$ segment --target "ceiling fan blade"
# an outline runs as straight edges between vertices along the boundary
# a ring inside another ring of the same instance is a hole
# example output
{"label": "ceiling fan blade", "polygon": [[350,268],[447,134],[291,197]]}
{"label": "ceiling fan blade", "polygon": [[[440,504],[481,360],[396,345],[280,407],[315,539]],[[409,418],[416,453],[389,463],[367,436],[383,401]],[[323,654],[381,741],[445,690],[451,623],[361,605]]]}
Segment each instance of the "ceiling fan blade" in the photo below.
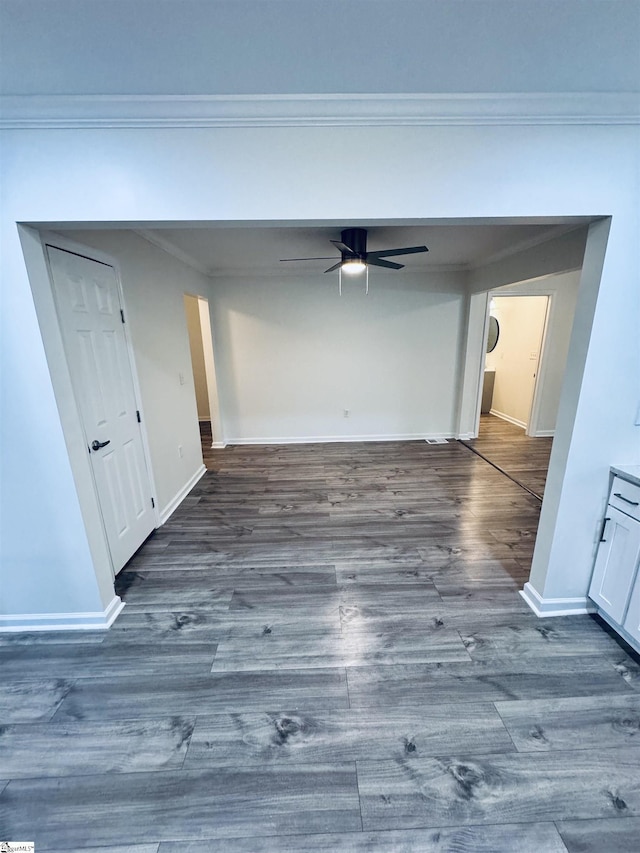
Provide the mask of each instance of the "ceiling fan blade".
{"label": "ceiling fan blade", "polygon": [[336,270],[340,267],[342,266],[342,260],[341,260],[323,272],[327,273],[332,272]]}
{"label": "ceiling fan blade", "polygon": [[314,260],[330,260],[334,259],[334,256],[324,256],[326,257],[321,257],[299,258],[294,258],[280,259],[280,262],[303,261]]}
{"label": "ceiling fan blade", "polygon": [[395,256],[409,254],[428,252],[428,248],[425,246],[417,246],[413,247],[410,247],[386,250],[375,251],[367,253],[367,258],[375,258]]}
{"label": "ceiling fan blade", "polygon": [[375,266],[382,267],[390,269],[401,269],[406,265],[392,262],[384,260],[385,259],[375,258],[371,259],[369,255],[366,262],[368,266]]}
{"label": "ceiling fan blade", "polygon": [[340,241],[331,240],[330,242],[338,248],[342,252],[352,255],[356,255],[356,252],[352,248],[348,246],[344,243]]}

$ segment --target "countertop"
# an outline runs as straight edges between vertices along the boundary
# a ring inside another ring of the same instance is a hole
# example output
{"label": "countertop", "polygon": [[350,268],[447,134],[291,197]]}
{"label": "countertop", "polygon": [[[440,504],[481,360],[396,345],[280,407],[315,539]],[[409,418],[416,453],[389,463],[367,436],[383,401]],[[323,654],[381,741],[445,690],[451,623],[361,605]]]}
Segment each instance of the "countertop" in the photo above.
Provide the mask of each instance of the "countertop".
{"label": "countertop", "polygon": [[611,466],[611,472],[630,482],[640,486],[640,465],[622,465],[620,466]]}

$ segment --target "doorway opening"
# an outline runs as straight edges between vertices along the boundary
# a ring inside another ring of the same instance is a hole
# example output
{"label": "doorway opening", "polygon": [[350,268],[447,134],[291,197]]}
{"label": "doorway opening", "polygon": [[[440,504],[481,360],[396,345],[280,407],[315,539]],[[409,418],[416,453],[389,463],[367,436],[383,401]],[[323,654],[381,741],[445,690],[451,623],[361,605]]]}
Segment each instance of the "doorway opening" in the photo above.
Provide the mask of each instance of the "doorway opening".
{"label": "doorway opening", "polygon": [[209,303],[205,297],[184,293],[184,303],[195,391],[198,422],[203,449],[204,462],[207,466],[207,449],[220,449],[226,445],[223,438],[217,385]]}
{"label": "doorway opening", "polygon": [[[496,296],[490,298],[490,323],[497,331],[495,343],[489,339],[486,353],[481,414],[501,419],[521,428],[530,436],[536,436],[539,407],[538,383],[550,296]],[[482,419],[479,430],[482,434]]]}
{"label": "doorway opening", "polygon": [[542,502],[544,493],[578,293],[579,273],[575,270],[486,292],[485,341],[478,398],[478,418],[475,436],[464,443]]}
{"label": "doorway opening", "polygon": [[539,379],[543,362],[543,354],[551,297],[547,295],[498,295],[497,291],[490,294],[487,343],[481,392],[481,407],[477,438],[467,443],[471,448],[541,501],[543,495],[553,438],[538,436],[541,390]]}
{"label": "doorway opening", "polygon": [[[474,417],[477,410],[476,425],[479,419],[479,402],[476,410],[475,400],[477,399],[480,371],[484,369],[484,353],[480,364],[480,355],[482,351],[482,343],[477,341],[478,337],[482,338],[483,332],[483,320],[489,313],[489,293],[499,283],[500,279],[493,268],[477,274],[477,278],[469,283],[465,282],[466,292],[460,288],[459,300],[462,313],[464,309],[465,323],[458,326],[459,337],[467,333],[467,345],[459,348],[461,357],[464,353],[464,369],[461,373],[460,380],[458,429],[451,430],[461,437],[473,437]],[[557,448],[558,452],[554,452],[554,463],[556,467],[556,475],[553,479],[554,488],[547,492],[551,502],[545,500],[545,506],[551,506],[551,510],[547,511],[549,532],[543,544],[552,541],[552,524],[555,517],[553,511],[557,502],[558,484],[562,482],[562,473],[569,442],[573,411],[573,396],[565,393],[564,398],[570,397],[564,408],[564,416],[559,423]],[[184,284],[180,288],[180,279],[175,276],[171,276],[173,283],[176,300],[170,303],[166,301],[171,310],[167,312],[167,318],[173,324],[181,326],[180,332],[183,340],[182,353],[186,354],[186,359],[178,353],[178,358],[174,359],[175,371],[172,375],[176,385],[184,385],[182,374],[186,367],[187,375],[190,368],[188,340],[184,340],[184,334],[187,330],[185,320],[180,320],[179,304],[183,299],[187,289],[186,282],[195,280],[196,276],[192,275],[185,275]],[[219,376],[224,392],[224,398],[227,407],[235,389],[228,376],[228,350],[224,347],[229,345],[229,331],[224,322],[224,317],[221,313],[220,306],[224,307],[224,303],[215,302],[220,286],[216,283],[216,290],[211,291],[212,305],[216,307],[217,314],[214,318],[213,329],[217,336],[217,341],[221,354],[225,357],[219,359],[218,369],[223,373]],[[40,312],[48,323],[49,319],[51,298],[49,281],[41,282],[37,267],[33,279],[34,295],[44,303],[44,308],[39,304]],[[571,252],[568,260],[562,259],[564,267],[554,267],[571,271],[566,273],[560,273],[556,275],[574,275],[577,283],[580,279],[578,265],[582,260],[584,237],[579,240],[575,240],[576,245]],[[176,496],[164,501],[162,505],[168,507],[159,515],[162,522],[168,518],[171,512],[180,501],[201,474],[199,468],[185,484]],[[211,445],[225,447],[225,441],[220,422],[220,414],[218,406],[210,406],[209,413],[211,417],[212,426]],[[576,386],[576,375],[583,362],[583,352],[579,349],[574,356],[572,366],[568,371],[568,377],[565,391],[572,392]],[[104,228],[104,234],[97,229],[85,238],[90,242],[103,242],[110,247],[114,254],[119,255],[115,250],[116,245],[116,236],[111,238],[112,231]],[[580,315],[581,322],[576,323],[577,333],[575,337],[578,344],[582,341],[586,332],[590,327],[588,321],[591,316],[591,302],[587,302]],[[148,289],[143,286],[132,285],[130,299],[135,304],[137,298],[138,305],[148,305]],[[160,341],[159,345],[153,350],[154,358],[160,358],[165,348],[164,341],[164,335],[154,334],[149,335],[145,343]],[[85,465],[86,446],[83,453],[77,451],[76,445],[70,442],[70,456],[74,465],[80,468],[80,464]],[[198,313],[205,306],[205,312],[208,316],[208,307],[207,300],[194,295],[199,292],[199,288],[203,283],[199,281],[194,281],[195,287],[191,294],[198,306]],[[117,239],[124,243],[123,254],[128,262],[129,241],[134,239],[127,232],[122,235],[118,234]],[[232,422],[232,416],[227,414],[228,422],[227,426],[230,443],[239,443],[233,431],[236,427]],[[189,408],[188,416],[191,426],[195,428],[198,417],[195,406]],[[164,403],[166,396],[164,389],[151,385],[151,392],[156,393],[158,399]],[[153,313],[148,316],[156,323],[159,310],[164,303],[158,299],[154,306]],[[599,267],[587,284],[597,292]],[[54,369],[63,372],[64,365],[59,367],[58,347],[54,353]],[[67,410],[63,409],[65,418],[72,422],[71,426],[75,429],[74,412],[70,412],[67,417]],[[513,273],[513,264],[502,275],[502,281],[509,280],[506,276]],[[39,249],[37,232],[33,232],[34,252]],[[236,292],[238,288],[234,280],[228,287],[229,292]],[[527,272],[541,269],[540,265],[536,264],[532,269],[531,265],[525,268]],[[30,228],[24,239],[32,240]],[[176,417],[180,414],[177,406],[172,410]],[[213,343],[215,339],[212,335],[211,346],[211,352],[213,360]],[[215,381],[215,370],[211,370],[211,376]],[[93,536],[95,524],[89,529]],[[207,324],[211,335],[211,321]],[[179,424],[186,431],[188,425]],[[165,473],[163,469],[159,471],[159,477]],[[143,277],[140,281],[144,283],[148,280]],[[167,326],[166,322],[162,327],[164,332]],[[583,285],[581,293],[587,291]],[[182,412],[186,412],[186,407],[182,406]],[[161,423],[165,422],[161,419],[155,418]],[[577,345],[574,340],[573,351]],[[278,257],[279,253],[275,253],[274,257]],[[534,281],[530,278],[528,284]],[[169,380],[172,374],[168,372]],[[57,382],[57,372],[54,378]],[[201,325],[200,334],[203,334]],[[434,370],[437,365],[434,361]],[[217,392],[215,398],[217,405]],[[164,316],[159,316],[162,321]],[[566,342],[568,348],[568,336]],[[216,429],[216,417],[218,422]]]}

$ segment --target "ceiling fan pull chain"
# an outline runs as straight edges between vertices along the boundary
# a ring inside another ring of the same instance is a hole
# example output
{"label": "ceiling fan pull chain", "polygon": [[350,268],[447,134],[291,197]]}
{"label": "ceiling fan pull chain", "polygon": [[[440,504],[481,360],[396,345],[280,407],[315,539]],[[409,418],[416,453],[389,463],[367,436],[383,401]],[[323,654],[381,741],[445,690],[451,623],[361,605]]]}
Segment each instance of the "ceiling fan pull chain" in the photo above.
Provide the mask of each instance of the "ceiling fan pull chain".
{"label": "ceiling fan pull chain", "polygon": [[343,268],[339,267],[339,296],[342,296],[342,269]]}
{"label": "ceiling fan pull chain", "polygon": [[369,291],[369,268],[367,265],[366,269],[365,290],[365,295],[368,295]]}

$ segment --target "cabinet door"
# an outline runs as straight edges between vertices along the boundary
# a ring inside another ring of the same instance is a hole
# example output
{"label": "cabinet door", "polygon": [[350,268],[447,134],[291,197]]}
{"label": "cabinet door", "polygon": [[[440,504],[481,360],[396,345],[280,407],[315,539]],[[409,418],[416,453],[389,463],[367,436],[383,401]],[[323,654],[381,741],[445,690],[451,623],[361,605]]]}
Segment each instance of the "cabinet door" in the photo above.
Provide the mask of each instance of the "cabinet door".
{"label": "cabinet door", "polygon": [[634,585],[632,591],[626,618],[623,627],[634,639],[640,643],[640,574],[638,574]]}
{"label": "cabinet door", "polygon": [[608,505],[601,543],[598,550],[589,595],[600,608],[619,624],[623,622],[640,555],[640,523],[614,508]]}

